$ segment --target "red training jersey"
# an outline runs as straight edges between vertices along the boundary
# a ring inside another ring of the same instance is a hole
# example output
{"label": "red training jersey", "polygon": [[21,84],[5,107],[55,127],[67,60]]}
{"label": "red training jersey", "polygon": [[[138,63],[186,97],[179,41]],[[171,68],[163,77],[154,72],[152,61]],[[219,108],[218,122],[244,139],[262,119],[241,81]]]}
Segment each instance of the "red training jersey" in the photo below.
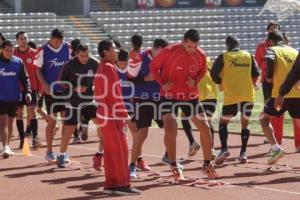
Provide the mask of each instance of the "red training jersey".
{"label": "red training jersey", "polygon": [[265,80],[267,68],[266,60],[265,57],[267,48],[271,46],[271,42],[268,40],[264,40],[257,45],[255,55],[255,59],[258,65],[261,70],[261,80]]}
{"label": "red training jersey", "polygon": [[[196,52],[190,54],[186,52],[181,43],[179,43],[166,47],[153,59],[150,65],[150,69],[154,79],[162,86],[169,82],[173,83],[171,89],[167,92],[160,90],[161,95],[167,98],[171,98],[180,101],[186,101],[190,100],[197,99],[199,95],[197,86],[199,82],[206,72],[207,69],[206,56],[205,52],[200,48],[197,48]],[[190,76],[195,82],[194,86],[190,88],[187,83]]]}
{"label": "red training jersey", "polygon": [[97,117],[100,122],[107,120],[115,119],[122,119],[127,118],[128,114],[123,101],[122,92],[120,83],[115,64],[102,59],[99,65],[94,82],[94,98],[97,104]]}
{"label": "red training jersey", "polygon": [[[16,49],[15,47],[14,55],[22,59],[23,62],[29,77],[31,87],[32,91],[37,91],[37,82],[35,66],[33,64],[35,58],[36,52],[36,50],[31,48],[27,48],[27,50],[23,52],[19,50],[18,46]],[[21,89],[23,92],[23,87]]]}

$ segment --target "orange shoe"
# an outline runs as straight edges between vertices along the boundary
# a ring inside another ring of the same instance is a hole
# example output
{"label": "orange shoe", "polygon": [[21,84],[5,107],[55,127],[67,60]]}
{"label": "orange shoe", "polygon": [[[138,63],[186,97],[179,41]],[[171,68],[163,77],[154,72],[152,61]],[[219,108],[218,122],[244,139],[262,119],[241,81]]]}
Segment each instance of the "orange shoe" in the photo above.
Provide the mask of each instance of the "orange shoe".
{"label": "orange shoe", "polygon": [[175,180],[175,182],[183,181],[186,180],[184,176],[183,177],[183,173],[182,170],[177,167],[174,167],[171,169]]}
{"label": "orange shoe", "polygon": [[211,164],[207,165],[203,165],[202,172],[203,174],[207,175],[209,179],[214,179],[219,177],[214,168]]}

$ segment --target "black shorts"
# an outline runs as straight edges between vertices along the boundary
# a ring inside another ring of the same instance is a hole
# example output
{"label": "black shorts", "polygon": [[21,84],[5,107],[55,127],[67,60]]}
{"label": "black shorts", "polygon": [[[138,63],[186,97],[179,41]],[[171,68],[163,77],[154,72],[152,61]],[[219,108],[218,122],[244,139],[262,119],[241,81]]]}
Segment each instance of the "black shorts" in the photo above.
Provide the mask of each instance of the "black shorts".
{"label": "black shorts", "polygon": [[138,99],[134,99],[134,120],[136,123],[137,129],[146,128],[151,127],[152,121],[152,120],[156,121],[157,125],[161,128],[163,127],[163,123],[161,117],[157,114],[160,112],[158,112],[160,101],[146,100]]}
{"label": "black shorts", "polygon": [[275,99],[273,98],[271,98],[267,103],[265,107],[264,108],[264,112],[269,115],[274,116],[280,116],[287,111],[288,111],[291,117],[294,118],[300,118],[300,98],[287,98],[285,99],[281,110],[279,111],[277,111],[274,107]]}
{"label": "black shorts", "polygon": [[263,96],[265,101],[267,101],[271,99],[271,97],[273,85],[272,83],[269,83],[265,81],[263,81],[262,84]]}
{"label": "black shorts", "polygon": [[0,101],[0,115],[8,115],[8,117],[16,117],[17,108],[19,104],[19,102],[17,101]]}
{"label": "black shorts", "polygon": [[38,107],[41,108],[43,107],[44,103],[44,95],[41,95],[38,100]]}
{"label": "black shorts", "polygon": [[209,100],[205,100],[201,101],[201,103],[203,107],[207,117],[211,118],[215,112],[216,111],[217,103],[217,99],[207,99]]}
{"label": "black shorts", "polygon": [[182,111],[185,117],[189,118],[197,115],[198,114],[203,113],[205,112],[203,107],[200,101],[197,99],[186,101],[180,101],[172,99],[168,99],[164,97],[161,97],[161,102],[159,112],[160,110],[161,115],[170,114],[170,113],[174,115],[174,116],[178,116],[178,109],[180,108]]}
{"label": "black shorts", "polygon": [[66,105],[65,109],[66,113],[64,123],[66,125],[77,125],[78,123],[83,124],[88,122],[92,119],[94,119],[96,118],[97,106],[92,104],[90,105],[84,106],[81,108],[73,108]]}
{"label": "black shorts", "polygon": [[222,109],[222,116],[236,116],[238,112],[241,112],[242,115],[247,117],[249,118],[251,116],[254,105],[254,103],[252,102],[242,102],[240,103],[228,105],[224,105]]}
{"label": "black shorts", "polygon": [[32,100],[29,104],[27,103],[25,98],[26,94],[26,92],[21,92],[21,101],[19,103],[20,106],[29,105],[37,105],[37,101],[38,95],[37,91],[33,91],[31,95],[32,99]]}
{"label": "black shorts", "polygon": [[[47,114],[51,114],[65,111],[65,99],[57,98],[56,98],[52,96],[44,94],[45,102],[46,106]],[[60,93],[55,93],[56,96],[61,96],[64,94]]]}

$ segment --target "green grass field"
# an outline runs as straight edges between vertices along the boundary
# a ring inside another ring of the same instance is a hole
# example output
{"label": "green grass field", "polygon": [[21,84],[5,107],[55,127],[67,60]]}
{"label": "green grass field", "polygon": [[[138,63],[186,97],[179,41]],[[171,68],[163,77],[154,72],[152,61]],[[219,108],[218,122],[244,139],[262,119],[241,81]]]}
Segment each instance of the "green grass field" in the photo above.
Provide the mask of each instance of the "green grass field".
{"label": "green grass field", "polygon": [[[263,100],[263,95],[261,87],[256,93],[256,104],[253,110],[250,122],[250,126],[251,133],[258,134],[263,134],[262,131],[259,121],[259,117],[263,108],[264,105]],[[213,117],[213,123],[215,130],[218,130],[218,127],[219,119],[222,107],[223,97],[223,95],[220,91],[218,105],[216,112]],[[292,120],[288,113],[285,114],[284,131],[284,135],[287,136],[293,136],[293,127]],[[231,132],[240,132],[241,129],[240,124],[240,115],[239,114],[234,118],[233,118],[227,129]],[[178,128],[182,128],[180,121],[180,119],[178,119]],[[154,123],[153,126],[156,126],[156,123]]]}

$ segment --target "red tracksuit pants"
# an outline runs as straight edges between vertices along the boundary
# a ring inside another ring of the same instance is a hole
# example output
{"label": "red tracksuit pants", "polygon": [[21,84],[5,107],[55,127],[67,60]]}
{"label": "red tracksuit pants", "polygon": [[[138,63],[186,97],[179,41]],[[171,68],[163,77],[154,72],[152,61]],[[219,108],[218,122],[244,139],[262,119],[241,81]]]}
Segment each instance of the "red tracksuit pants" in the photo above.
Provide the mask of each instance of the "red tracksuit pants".
{"label": "red tracksuit pants", "polygon": [[112,188],[117,187],[125,187],[130,185],[130,177],[128,165],[128,148],[126,136],[124,130],[125,122],[118,120],[108,120],[106,124],[101,128],[103,141],[104,153],[104,162],[105,176],[104,189]]}
{"label": "red tracksuit pants", "polygon": [[[284,114],[279,117],[273,117],[271,121],[274,130],[274,134],[276,139],[278,143],[278,144],[282,144],[283,132]],[[294,119],[293,121],[294,131],[294,135],[295,147],[300,147],[300,130],[296,125]]]}

